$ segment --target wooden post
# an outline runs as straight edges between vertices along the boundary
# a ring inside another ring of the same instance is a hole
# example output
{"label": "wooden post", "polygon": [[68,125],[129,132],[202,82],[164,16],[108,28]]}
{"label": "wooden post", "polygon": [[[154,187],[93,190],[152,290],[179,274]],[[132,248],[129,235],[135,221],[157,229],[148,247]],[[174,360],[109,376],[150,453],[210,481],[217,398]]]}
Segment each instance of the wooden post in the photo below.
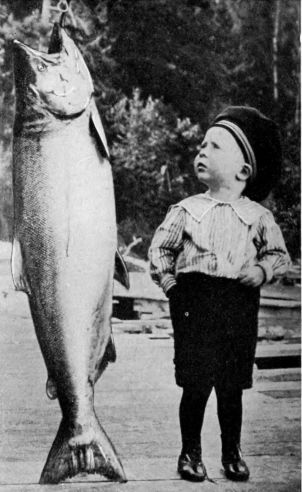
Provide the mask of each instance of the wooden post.
{"label": "wooden post", "polygon": [[43,0],[42,2],[41,19],[43,23],[47,23],[49,20],[50,12],[51,0]]}
{"label": "wooden post", "polygon": [[278,84],[278,43],[279,27],[280,11],[281,7],[280,0],[276,0],[276,6],[274,20],[273,46],[273,92],[274,102],[278,102],[279,95]]}

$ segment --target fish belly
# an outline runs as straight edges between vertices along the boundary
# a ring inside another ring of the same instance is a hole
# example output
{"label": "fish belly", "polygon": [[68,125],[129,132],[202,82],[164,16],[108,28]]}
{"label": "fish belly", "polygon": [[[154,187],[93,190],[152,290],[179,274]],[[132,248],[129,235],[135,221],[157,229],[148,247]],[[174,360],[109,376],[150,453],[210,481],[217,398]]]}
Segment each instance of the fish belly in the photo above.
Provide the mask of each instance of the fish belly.
{"label": "fish belly", "polygon": [[114,260],[116,248],[116,228],[114,198],[111,167],[107,160],[102,158],[92,137],[79,126],[75,129],[68,128],[61,133],[38,139],[21,138],[15,143],[14,161],[15,238],[20,242],[24,273],[29,290],[29,299],[35,328],[48,371],[57,382],[59,397],[67,399],[66,404],[70,408],[70,401],[85,404],[88,386],[94,381],[97,365],[105,350],[110,334]]}

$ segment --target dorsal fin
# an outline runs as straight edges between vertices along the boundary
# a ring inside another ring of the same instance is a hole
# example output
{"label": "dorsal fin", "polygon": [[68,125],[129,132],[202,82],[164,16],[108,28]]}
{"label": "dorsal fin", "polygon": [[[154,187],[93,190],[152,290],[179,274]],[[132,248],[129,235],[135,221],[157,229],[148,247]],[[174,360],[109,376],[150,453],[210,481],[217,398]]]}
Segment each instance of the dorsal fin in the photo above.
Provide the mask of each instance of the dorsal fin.
{"label": "dorsal fin", "polygon": [[128,272],[127,267],[121,255],[117,249],[115,257],[115,269],[114,278],[122,284],[125,288],[129,290],[130,286],[129,276]]}
{"label": "dorsal fin", "polygon": [[106,137],[100,116],[94,100],[93,100],[91,104],[91,106],[90,123],[92,132],[95,136],[99,144],[100,151],[103,156],[109,158],[110,156]]}

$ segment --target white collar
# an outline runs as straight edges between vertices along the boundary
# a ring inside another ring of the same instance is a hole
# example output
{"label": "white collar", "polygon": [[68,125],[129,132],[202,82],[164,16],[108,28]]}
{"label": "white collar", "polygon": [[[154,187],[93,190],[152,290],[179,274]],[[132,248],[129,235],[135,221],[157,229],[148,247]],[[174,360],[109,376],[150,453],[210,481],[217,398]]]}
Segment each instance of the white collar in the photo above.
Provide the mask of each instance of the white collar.
{"label": "white collar", "polygon": [[236,200],[228,202],[218,200],[213,198],[206,193],[203,193],[186,198],[177,204],[182,207],[198,221],[202,219],[206,213],[216,206],[230,206],[241,220],[248,225],[252,225],[257,220],[266,212],[269,211],[262,206],[246,197],[242,197]]}

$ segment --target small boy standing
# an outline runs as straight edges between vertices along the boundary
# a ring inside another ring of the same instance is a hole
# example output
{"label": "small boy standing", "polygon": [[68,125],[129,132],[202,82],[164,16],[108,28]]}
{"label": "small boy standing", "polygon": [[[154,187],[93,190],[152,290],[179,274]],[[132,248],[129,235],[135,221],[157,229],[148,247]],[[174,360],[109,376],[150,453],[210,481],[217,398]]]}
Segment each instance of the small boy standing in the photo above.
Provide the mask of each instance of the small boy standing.
{"label": "small boy standing", "polygon": [[270,212],[258,203],[266,198],[279,177],[281,164],[281,146],[278,130],[274,122],[252,107],[231,106],[218,115],[206,133],[199,152],[194,161],[194,169],[198,179],[209,187],[207,192],[186,198],[170,208],[165,219],[156,231],[150,249],[151,277],[162,288],[169,299],[174,338],[176,383],[183,388],[179,411],[182,447],[178,462],[178,471],[183,479],[194,481],[202,481],[207,477],[201,454],[201,432],[206,404],[213,387],[216,393],[218,418],[221,430],[222,448],[222,464],[227,478],[237,481],[249,480],[249,468],[241,456],[240,441],[242,421],[242,391],[252,387],[252,374],[257,338],[257,323],[260,293],[260,286],[286,271],[291,262],[280,230]]}

